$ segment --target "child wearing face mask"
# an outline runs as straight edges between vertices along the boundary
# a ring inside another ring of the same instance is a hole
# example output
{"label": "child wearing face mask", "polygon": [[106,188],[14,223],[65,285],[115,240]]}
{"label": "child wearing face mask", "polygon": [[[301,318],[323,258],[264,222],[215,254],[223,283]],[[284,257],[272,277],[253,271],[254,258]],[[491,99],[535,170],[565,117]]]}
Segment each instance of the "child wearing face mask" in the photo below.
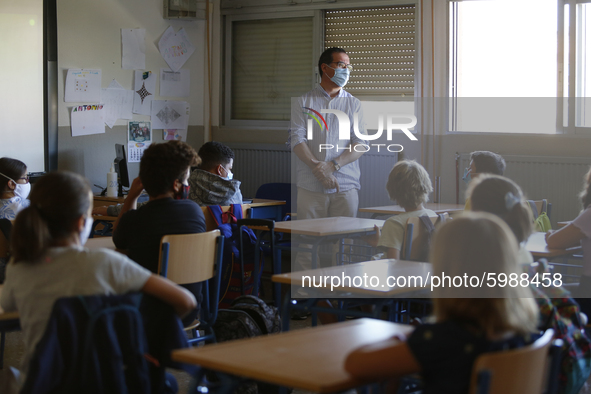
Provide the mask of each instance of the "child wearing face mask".
{"label": "child wearing face mask", "polygon": [[[201,208],[195,202],[188,199],[190,188],[188,182],[190,167],[198,164],[200,158],[192,147],[182,141],[171,141],[150,145],[141,158],[139,176],[133,181],[119,217],[115,224],[113,240],[118,249],[126,250],[130,258],[153,273],[157,273],[159,260],[160,242],[164,235],[181,234],[189,234],[205,232],[205,219]],[[193,293],[199,302],[201,298],[201,283],[182,285]],[[137,209],[137,200],[144,188],[149,196],[149,201]],[[199,311],[196,309],[184,319],[182,323],[189,324],[196,318]]]}
{"label": "child wearing face mask", "polygon": [[27,200],[30,190],[30,184],[27,175],[27,168],[25,164],[18,160],[5,157],[0,158],[0,218],[14,220],[19,211],[25,208],[29,205],[29,200]]}
{"label": "child wearing face mask", "polygon": [[196,307],[196,301],[192,294],[166,279],[151,273],[120,253],[104,249],[88,249],[83,246],[88,238],[92,224],[92,195],[89,183],[80,175],[67,172],[51,172],[40,179],[31,194],[31,205],[20,212],[15,221],[11,239],[13,256],[8,266],[0,304],[5,311],[18,311],[25,344],[25,354],[21,368],[25,375],[36,346],[43,336],[55,301],[60,298],[82,295],[108,294],[122,294],[135,291],[141,291],[154,296],[173,306],[181,317]]}

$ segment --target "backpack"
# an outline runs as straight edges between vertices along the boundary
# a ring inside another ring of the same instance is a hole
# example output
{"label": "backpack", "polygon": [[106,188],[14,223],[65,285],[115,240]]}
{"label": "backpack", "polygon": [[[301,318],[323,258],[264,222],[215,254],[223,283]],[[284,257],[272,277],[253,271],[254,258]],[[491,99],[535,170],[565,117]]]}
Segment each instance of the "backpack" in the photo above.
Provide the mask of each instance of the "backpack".
{"label": "backpack", "polygon": [[[223,212],[221,206],[208,206],[208,209],[215,221],[221,233],[225,238],[224,244],[220,290],[220,297],[219,308],[229,308],[233,300],[242,295],[247,294],[252,294],[254,283],[253,273],[255,268],[254,263],[255,247],[257,239],[253,231],[247,227],[243,227],[240,236],[237,224],[237,220],[242,219],[242,208],[240,204],[233,204],[227,212]],[[244,247],[243,255],[244,267],[244,272],[241,272],[240,259],[240,237],[241,235]],[[262,270],[263,253],[260,253],[261,259],[261,266],[259,272],[259,281]],[[244,277],[244,289],[242,289],[242,280]]]}
{"label": "backpack", "polygon": [[[218,311],[218,315],[213,328],[216,338],[216,342],[222,342],[253,337],[280,332],[281,330],[281,320],[276,307],[268,305],[258,297],[250,295],[245,295],[237,298],[233,301],[229,309],[223,309]],[[250,382],[243,384],[234,391],[234,394],[276,394],[280,391],[278,387],[270,384],[259,382]],[[207,373],[208,380],[215,382],[217,378],[214,373]]]}
{"label": "backpack", "polygon": [[534,220],[535,231],[540,232],[546,232],[552,229],[551,222],[547,214],[547,202],[544,198],[542,206],[542,212],[538,213],[537,207],[533,201],[528,201],[530,207],[533,215],[535,219]]}

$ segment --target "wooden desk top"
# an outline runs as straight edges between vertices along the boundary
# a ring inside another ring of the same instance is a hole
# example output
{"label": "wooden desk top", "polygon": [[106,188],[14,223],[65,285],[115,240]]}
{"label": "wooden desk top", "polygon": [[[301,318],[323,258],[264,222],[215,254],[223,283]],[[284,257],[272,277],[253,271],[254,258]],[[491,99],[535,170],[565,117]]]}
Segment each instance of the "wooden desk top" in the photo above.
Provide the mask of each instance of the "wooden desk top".
{"label": "wooden desk top", "polygon": [[581,252],[581,247],[577,247],[566,249],[549,249],[546,242],[545,237],[546,233],[542,232],[534,232],[527,241],[525,248],[535,257],[545,257],[547,258],[561,256]]}
{"label": "wooden desk top", "polygon": [[324,326],[304,329],[260,337],[173,351],[171,358],[175,361],[198,365],[214,370],[279,385],[321,393],[337,392],[358,386],[363,383],[348,376],[343,366],[347,355],[353,350],[361,346],[380,342],[398,334],[406,335],[412,331],[412,327],[373,319],[360,319]]}
{"label": "wooden desk top", "polygon": [[[390,205],[388,206],[380,206],[376,207],[360,208],[358,212],[364,212],[378,214],[382,214],[386,215],[389,214],[393,215],[400,214],[405,212],[404,208],[398,205]],[[424,207],[433,211],[438,214],[446,212],[464,211],[464,204],[456,204],[434,203],[426,203]]]}
{"label": "wooden desk top", "polygon": [[85,246],[89,249],[104,248],[114,250],[116,250],[112,237],[96,237],[94,238],[89,238],[86,243]]}
{"label": "wooden desk top", "polygon": [[252,203],[248,204],[252,207],[271,206],[281,205],[285,205],[287,201],[277,200],[262,199],[258,199],[254,198]]}
{"label": "wooden desk top", "polygon": [[[341,279],[345,276],[363,278],[366,274],[368,279],[358,287],[346,280],[342,283],[335,283],[334,289],[349,292],[356,296],[388,297],[421,289],[430,289],[428,283],[430,283],[431,263],[426,263],[389,259],[385,259],[339,266],[274,275],[271,281],[284,284],[291,284],[295,286],[302,286],[302,280],[304,276],[316,277],[316,285],[320,282],[320,277],[329,276],[335,276]],[[421,281],[406,283],[404,287],[397,287],[395,282],[387,283],[388,276],[397,277],[421,277]],[[379,277],[380,284],[376,287],[372,287],[369,280],[373,276]],[[327,292],[331,291],[330,278],[325,288]],[[308,278],[304,283],[310,287]],[[422,281],[423,287],[419,287]]]}
{"label": "wooden desk top", "polygon": [[557,227],[560,228],[567,226],[569,224],[573,222],[571,221],[565,221],[561,222],[557,222]]}
{"label": "wooden desk top", "polygon": [[344,217],[331,217],[327,218],[321,218],[276,222],[275,225],[275,232],[289,233],[303,235],[317,236],[319,237],[331,235],[341,235],[351,234],[373,230],[375,225],[381,228],[384,224],[384,220]]}

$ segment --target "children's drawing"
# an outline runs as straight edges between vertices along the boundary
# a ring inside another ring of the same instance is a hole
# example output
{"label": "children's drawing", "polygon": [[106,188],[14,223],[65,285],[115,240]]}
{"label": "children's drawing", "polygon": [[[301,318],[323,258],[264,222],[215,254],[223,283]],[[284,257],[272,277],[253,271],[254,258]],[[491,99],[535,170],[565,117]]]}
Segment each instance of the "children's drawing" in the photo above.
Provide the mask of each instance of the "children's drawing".
{"label": "children's drawing", "polygon": [[162,36],[158,43],[159,51],[171,69],[176,72],[179,71],[184,64],[194,52],[195,48],[190,41],[183,27],[176,34],[171,26],[169,26]]}

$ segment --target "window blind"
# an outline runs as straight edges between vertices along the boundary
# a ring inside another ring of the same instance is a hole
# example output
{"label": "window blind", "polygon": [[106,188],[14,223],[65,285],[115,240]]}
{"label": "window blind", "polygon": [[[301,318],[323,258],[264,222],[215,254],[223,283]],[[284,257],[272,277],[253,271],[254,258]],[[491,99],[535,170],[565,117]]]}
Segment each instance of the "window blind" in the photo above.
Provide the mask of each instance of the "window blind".
{"label": "window blind", "polygon": [[371,95],[382,95],[404,97],[414,97],[415,73],[415,5],[410,5],[399,6],[333,10],[326,11],[325,18],[325,48],[340,47],[346,50],[354,69],[345,90],[356,96]]}
{"label": "window blind", "polygon": [[297,97],[311,89],[313,77],[311,72],[313,40],[313,17],[301,17],[299,18],[289,18],[234,21],[232,27],[231,119],[242,120],[290,120],[291,97]]}

